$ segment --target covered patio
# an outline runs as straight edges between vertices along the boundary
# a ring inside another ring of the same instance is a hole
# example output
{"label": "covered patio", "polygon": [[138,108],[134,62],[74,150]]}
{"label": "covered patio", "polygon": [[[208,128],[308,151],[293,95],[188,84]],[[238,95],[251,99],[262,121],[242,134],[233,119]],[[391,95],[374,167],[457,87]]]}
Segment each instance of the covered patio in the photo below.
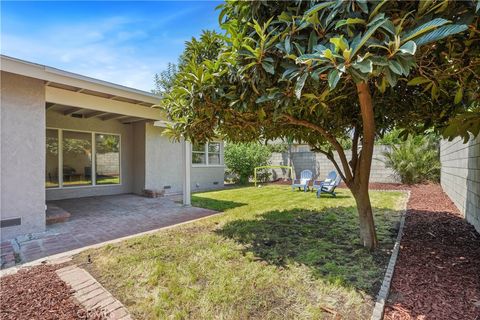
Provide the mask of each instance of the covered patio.
{"label": "covered patio", "polygon": [[217,212],[200,208],[182,206],[180,197],[171,196],[158,198],[148,198],[132,194],[116,195],[49,201],[48,205],[58,207],[70,213],[68,221],[47,225],[46,232],[17,237],[15,241],[17,257],[22,263],[42,258],[51,255],[69,251],[91,245],[148,231],[207,216]]}

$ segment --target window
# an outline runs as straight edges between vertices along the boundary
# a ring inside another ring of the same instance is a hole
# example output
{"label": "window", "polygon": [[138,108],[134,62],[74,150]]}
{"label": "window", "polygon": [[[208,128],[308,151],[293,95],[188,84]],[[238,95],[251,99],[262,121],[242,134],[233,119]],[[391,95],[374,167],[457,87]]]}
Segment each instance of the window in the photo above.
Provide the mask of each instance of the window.
{"label": "window", "polygon": [[63,186],[71,186],[92,185],[92,138],[91,133],[70,131],[63,131],[62,149],[63,155]]}
{"label": "window", "polygon": [[205,157],[206,151],[205,153],[206,144],[194,144],[192,147],[192,163],[195,164],[206,164],[206,155]]}
{"label": "window", "polygon": [[221,165],[221,143],[217,142],[211,142],[204,144],[194,144],[192,147],[192,164],[197,165]]}
{"label": "window", "polygon": [[118,135],[104,134],[95,134],[96,168],[96,184],[119,184],[120,180],[120,155],[119,151],[120,147],[120,138]]}
{"label": "window", "polygon": [[58,140],[58,130],[54,129],[47,129],[46,134],[46,169],[45,184],[46,188],[59,187],[58,172],[59,159]]}
{"label": "window", "polygon": [[120,184],[120,135],[89,132],[84,132],[59,129],[47,129],[46,134],[46,188],[60,188],[65,187]]}
{"label": "window", "polygon": [[208,164],[213,165],[220,165],[220,159],[221,161],[220,154],[220,143],[215,142],[215,143],[210,142],[209,144],[208,142]]}

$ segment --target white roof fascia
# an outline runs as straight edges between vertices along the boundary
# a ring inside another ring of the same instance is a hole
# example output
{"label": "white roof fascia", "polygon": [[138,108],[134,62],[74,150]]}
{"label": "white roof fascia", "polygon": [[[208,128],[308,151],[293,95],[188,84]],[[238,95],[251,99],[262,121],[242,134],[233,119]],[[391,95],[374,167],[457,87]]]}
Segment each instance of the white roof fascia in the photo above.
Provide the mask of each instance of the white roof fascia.
{"label": "white roof fascia", "polygon": [[53,82],[89,90],[140,101],[153,104],[158,104],[161,98],[152,93],[112,83],[105,81],[77,74],[54,68],[26,61],[10,57],[4,55],[0,55],[1,59],[0,70],[29,77],[40,79],[49,82]]}

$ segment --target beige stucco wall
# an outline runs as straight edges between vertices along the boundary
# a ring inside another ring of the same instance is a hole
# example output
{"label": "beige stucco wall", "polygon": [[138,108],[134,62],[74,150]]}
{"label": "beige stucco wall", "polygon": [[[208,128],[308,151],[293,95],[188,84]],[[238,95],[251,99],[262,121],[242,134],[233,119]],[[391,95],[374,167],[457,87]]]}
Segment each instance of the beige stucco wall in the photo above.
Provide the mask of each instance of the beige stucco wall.
{"label": "beige stucco wall", "polygon": [[215,189],[224,187],[224,173],[225,169],[224,166],[206,166],[204,167],[192,166],[191,171],[191,192],[206,190]]}
{"label": "beige stucco wall", "polygon": [[153,124],[147,124],[145,129],[146,133],[145,144],[145,189],[163,190],[167,193],[178,193],[182,192],[182,182],[183,164],[181,143],[173,143],[166,137],[162,135],[163,128],[153,126]]}
{"label": "beige stucco wall", "polygon": [[55,111],[48,111],[46,117],[46,123],[48,128],[55,128],[76,130],[91,131],[106,133],[121,134],[121,183],[117,185],[88,186],[74,187],[66,187],[59,189],[46,189],[46,196],[47,200],[55,200],[69,198],[92,196],[117,194],[133,192],[133,166],[134,162],[133,143],[133,124],[123,124],[116,120],[108,120],[104,121],[98,118],[87,118],[89,119],[76,118],[69,116],[65,116]]}
{"label": "beige stucco wall", "polygon": [[[146,161],[145,184],[147,189],[162,190],[166,185],[171,187],[165,190],[166,193],[182,193],[183,174],[182,143],[172,143],[169,138],[162,135],[163,128],[153,126],[153,124],[146,124]],[[192,192],[196,191],[214,189],[223,187],[224,177],[224,166],[191,166],[191,172],[190,181]],[[223,151],[222,153],[222,163],[223,161]]]}
{"label": "beige stucco wall", "polygon": [[1,219],[21,218],[21,225],[2,228],[0,230],[2,239],[9,238],[20,233],[40,232],[45,229],[45,191],[44,187],[45,169],[45,93],[43,81],[36,79],[21,76],[1,71],[1,96],[0,100],[1,146],[1,179],[0,188],[1,198],[0,211]]}
{"label": "beige stucco wall", "polygon": [[132,192],[138,194],[142,194],[145,187],[145,130],[146,124],[143,122],[137,122],[132,124],[133,128],[133,187]]}

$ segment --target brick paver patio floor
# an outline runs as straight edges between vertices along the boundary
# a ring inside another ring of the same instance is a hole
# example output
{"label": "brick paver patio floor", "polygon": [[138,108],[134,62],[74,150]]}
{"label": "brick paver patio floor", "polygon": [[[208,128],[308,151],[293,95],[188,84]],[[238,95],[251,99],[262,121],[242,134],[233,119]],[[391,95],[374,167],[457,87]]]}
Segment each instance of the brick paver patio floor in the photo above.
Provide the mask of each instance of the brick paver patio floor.
{"label": "brick paver patio floor", "polygon": [[215,211],[193,207],[183,207],[180,203],[176,203],[172,197],[154,198],[148,198],[130,194],[94,197],[54,201],[50,202],[70,212],[71,216],[68,221],[47,226],[46,232],[17,237],[13,242],[14,246],[22,263],[34,260],[55,254],[114,239],[147,231],[207,216],[215,213]]}

